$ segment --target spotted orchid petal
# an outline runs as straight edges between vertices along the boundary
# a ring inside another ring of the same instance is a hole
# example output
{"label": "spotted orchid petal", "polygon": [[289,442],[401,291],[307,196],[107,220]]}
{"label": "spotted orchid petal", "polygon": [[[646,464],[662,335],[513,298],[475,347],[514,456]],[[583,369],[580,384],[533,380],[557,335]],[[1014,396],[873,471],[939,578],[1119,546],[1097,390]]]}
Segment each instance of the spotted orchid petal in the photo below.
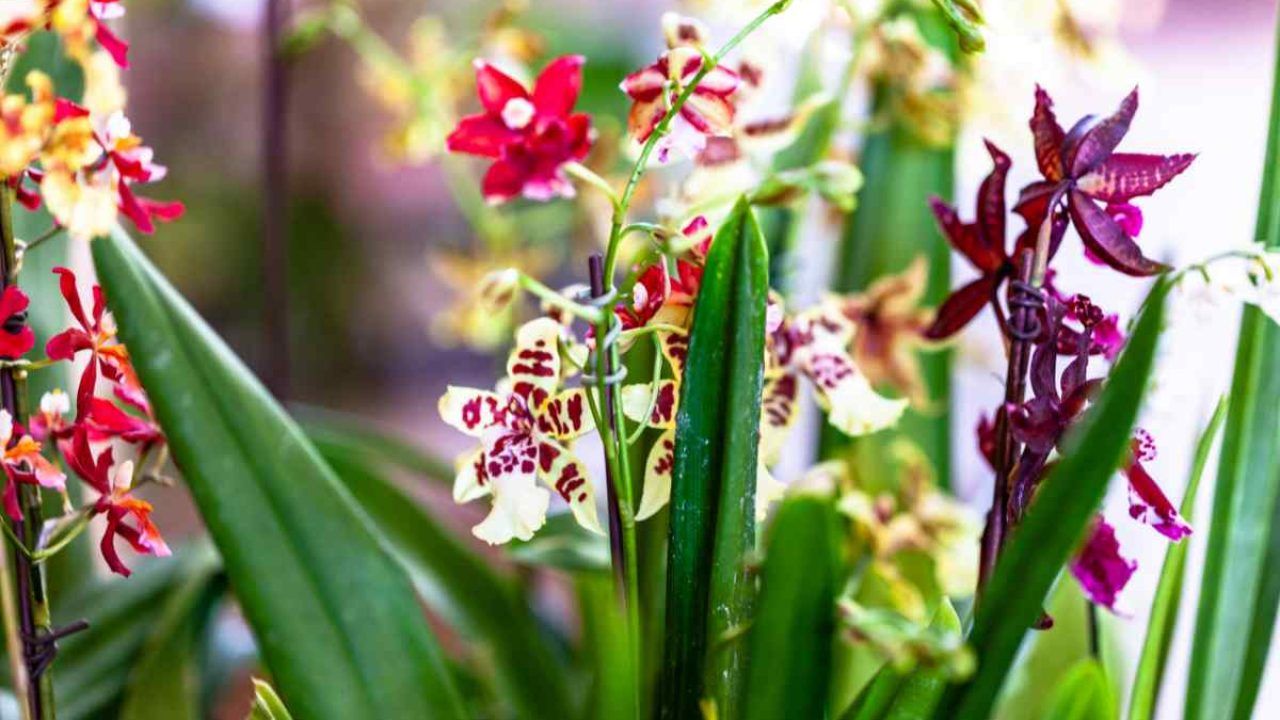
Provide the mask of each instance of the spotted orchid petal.
{"label": "spotted orchid petal", "polygon": [[457,504],[462,504],[490,495],[490,489],[486,466],[487,461],[483,447],[459,458],[457,463],[456,474],[452,490],[453,499]]}
{"label": "spotted orchid petal", "polygon": [[530,398],[535,407],[551,395],[560,382],[560,359],[558,345],[562,327],[552,319],[544,317],[529,321],[517,331],[515,346],[512,350],[507,363],[507,374],[513,385],[513,393]]}
{"label": "spotted orchid petal", "polygon": [[491,511],[482,522],[472,528],[473,535],[490,544],[503,544],[513,539],[528,540],[545,522],[551,493],[537,485],[538,447],[530,438],[514,433],[492,433],[485,440],[483,473],[492,499]]}
{"label": "spotted orchid petal", "polygon": [[538,475],[568,503],[575,518],[580,525],[590,531],[600,534],[604,534],[598,518],[593,489],[584,465],[569,449],[553,441],[544,440],[538,443]]}
{"label": "spotted orchid petal", "polygon": [[675,420],[679,397],[679,387],[676,381],[668,379],[659,382],[654,386],[645,384],[628,386],[622,389],[622,405],[624,413],[630,420],[658,429],[670,429],[675,427]]}
{"label": "spotted orchid petal", "polygon": [[873,433],[895,425],[908,407],[908,399],[891,399],[878,394],[847,354],[819,351],[810,353],[803,364],[803,370],[816,387],[818,404],[828,413],[828,421],[847,436],[859,436]]}
{"label": "spotted orchid petal", "polygon": [[590,411],[587,390],[580,388],[575,388],[558,393],[545,401],[535,413],[538,434],[560,440],[572,440],[594,429],[594,419]]}
{"label": "spotted orchid petal", "polygon": [[491,392],[454,386],[449,386],[445,394],[438,403],[438,412],[445,423],[472,437],[480,437],[489,429],[500,423],[507,404],[501,396]]}
{"label": "spotted orchid petal", "polygon": [[777,462],[792,427],[798,415],[797,411],[799,391],[798,378],[795,373],[786,372],[766,379],[762,397],[762,408],[760,426],[760,442],[759,453],[761,462],[770,465]]}
{"label": "spotted orchid petal", "polygon": [[1184,520],[1142,464],[1154,460],[1156,452],[1154,442],[1149,433],[1143,430],[1137,430],[1132,445],[1132,457],[1124,472],[1129,480],[1130,516],[1136,520],[1151,527],[1170,540],[1176,542],[1193,533],[1192,529]]}
{"label": "spotted orchid petal", "polygon": [[646,460],[644,483],[640,502],[636,516],[636,520],[644,520],[654,515],[668,503],[670,496],[674,459],[675,429],[671,428],[662,433],[655,441]]}

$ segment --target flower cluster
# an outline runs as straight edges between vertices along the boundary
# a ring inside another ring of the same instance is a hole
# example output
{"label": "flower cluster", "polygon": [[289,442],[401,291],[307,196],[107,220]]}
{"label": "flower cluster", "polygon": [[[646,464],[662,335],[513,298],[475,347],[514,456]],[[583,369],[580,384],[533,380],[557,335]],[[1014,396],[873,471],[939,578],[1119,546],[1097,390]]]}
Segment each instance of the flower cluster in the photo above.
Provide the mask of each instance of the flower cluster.
{"label": "flower cluster", "polygon": [[[75,417],[70,417],[71,399],[59,389],[45,394],[26,429],[7,412],[0,410],[0,437],[7,483],[3,495],[4,510],[14,521],[24,519],[17,493],[17,484],[30,484],[65,492],[66,476],[42,453],[46,448],[56,450],[68,467],[96,493],[98,498],[77,512],[87,520],[101,515],[107,522],[100,544],[102,555],[112,571],[126,576],[131,573],[115,549],[115,538],[122,538],[139,553],[164,556],[170,552],[150,518],[152,506],[133,494],[134,461],[116,462],[116,442],[135,447],[139,459],[163,458],[164,437],[155,420],[124,346],[118,342],[101,288],[94,285],[92,311],[85,313],[74,274],[65,268],[57,268],[62,294],[77,325],[52,337],[44,348],[50,361],[71,361],[79,357],[85,361],[77,393]],[[2,355],[14,361],[33,348],[34,340],[26,327],[22,333],[4,335]],[[10,286],[0,299],[6,319],[24,310],[27,297],[15,286]],[[106,380],[115,401],[95,396],[102,384],[99,378]],[[142,479],[155,479],[149,474]]]}
{"label": "flower cluster", "polygon": [[56,221],[74,237],[86,240],[109,233],[120,214],[127,218],[143,233],[153,232],[155,221],[174,220],[183,213],[182,203],[154,201],[135,194],[133,186],[163,179],[166,168],[154,162],[154,154],[133,131],[124,113],[125,97],[119,70],[127,64],[127,47],[104,22],[124,14],[121,0],[52,0],[42,3],[25,3],[26,11],[0,20],[0,47],[10,51],[27,32],[45,29],[58,33],[70,58],[80,65],[85,77],[85,94],[80,104],[57,95],[50,76],[34,70],[25,79],[30,95],[12,94],[0,100],[0,178],[14,189],[20,201],[30,209],[38,208],[42,200]]}
{"label": "flower cluster", "polygon": [[[1085,413],[1105,380],[1088,374],[1092,357],[1116,358],[1126,340],[1117,315],[1106,313],[1087,296],[1062,293],[1050,265],[1070,228],[1076,229],[1089,259],[1128,276],[1149,276],[1167,269],[1144,255],[1135,240],[1142,226],[1142,212],[1130,201],[1152,194],[1190,166],[1195,155],[1146,155],[1115,152],[1137,111],[1137,90],[1129,94],[1113,114],[1100,120],[1089,115],[1067,132],[1058,124],[1049,95],[1037,87],[1031,130],[1041,179],[1024,187],[1013,210],[1026,221],[1026,227],[1009,248],[1004,187],[1012,163],[1006,153],[987,141],[994,168],[979,187],[975,221],[963,223],[953,207],[934,199],[932,208],[946,240],[982,274],[953,292],[939,309],[925,335],[936,340],[953,336],[990,304],[1011,344],[1029,345],[1025,352],[1011,349],[1008,382],[1016,401],[1004,404],[994,421],[983,418],[978,427],[979,446],[997,474],[996,502],[990,517],[1004,519],[997,527],[1017,525],[1030,504],[1039,485],[1055,463],[1063,438]],[[1071,568],[1092,601],[1112,609],[1137,565],[1123,557],[1112,526],[1100,516]],[[1130,515],[1175,542],[1192,532],[1142,465],[1154,456],[1154,442],[1140,430],[1124,470],[1130,484]],[[1029,379],[1032,396],[1022,401],[1022,383]],[[1071,358],[1060,372],[1059,358]],[[1009,285],[1004,306],[1000,290]]]}

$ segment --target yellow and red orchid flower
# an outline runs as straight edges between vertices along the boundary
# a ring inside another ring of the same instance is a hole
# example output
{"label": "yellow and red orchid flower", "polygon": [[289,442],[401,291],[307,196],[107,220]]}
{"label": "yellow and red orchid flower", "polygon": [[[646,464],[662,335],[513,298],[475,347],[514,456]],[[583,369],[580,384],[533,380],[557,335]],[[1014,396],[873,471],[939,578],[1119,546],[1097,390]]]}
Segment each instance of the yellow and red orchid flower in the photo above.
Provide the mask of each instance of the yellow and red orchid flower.
{"label": "yellow and red orchid flower", "polygon": [[764,401],[767,409],[762,430],[783,431],[790,427],[795,415],[799,376],[807,377],[815,388],[818,405],[827,413],[828,421],[847,436],[858,436],[874,433],[896,424],[907,407],[907,399],[891,399],[878,394],[850,355],[848,349],[855,331],[854,324],[820,306],[788,317],[784,314],[768,335],[768,363]]}
{"label": "yellow and red orchid flower", "polygon": [[42,446],[21,427],[6,410],[0,410],[0,448],[4,448],[0,458],[7,480],[3,495],[3,505],[9,516],[16,521],[22,520],[23,516],[17,497],[17,483],[35,484],[62,491],[65,487],[65,475],[41,453]]}
{"label": "yellow and red orchid flower", "polygon": [[75,274],[67,268],[59,267],[52,271],[59,275],[61,293],[79,327],[72,327],[52,337],[46,345],[46,355],[53,360],[70,360],[82,352],[87,351],[91,354],[80,380],[77,393],[77,415],[82,418],[87,411],[94,393],[99,372],[112,381],[126,379],[131,372],[127,349],[116,338],[116,329],[110,315],[106,311],[105,297],[100,286],[94,285],[92,289],[93,303],[91,315],[86,315],[80,298]]}
{"label": "yellow and red orchid flower", "polygon": [[64,453],[64,457],[70,467],[100,495],[90,509],[91,516],[102,515],[106,518],[106,528],[100,544],[100,550],[107,565],[113,572],[127,577],[132,573],[119,557],[115,544],[116,537],[123,538],[136,552],[161,557],[169,556],[171,551],[151,519],[152,505],[132,494],[134,464],[130,460],[116,465],[112,448],[108,447],[95,456],[91,447],[87,430],[75,432],[69,452]]}
{"label": "yellow and red orchid flower", "polygon": [[583,464],[566,444],[595,428],[586,390],[580,388],[561,390],[561,361],[558,344],[563,327],[553,319],[544,317],[528,322],[517,331],[516,342],[507,362],[507,379],[493,392],[451,386],[440,400],[438,409],[444,421],[462,432],[480,440],[481,446],[461,459],[453,490],[454,501],[463,503],[489,495],[493,506],[488,516],[471,530],[476,537],[491,544],[503,544],[514,538],[527,541],[545,522],[551,494],[536,482],[540,479],[557,492],[568,504],[580,526],[601,534],[593,489]]}

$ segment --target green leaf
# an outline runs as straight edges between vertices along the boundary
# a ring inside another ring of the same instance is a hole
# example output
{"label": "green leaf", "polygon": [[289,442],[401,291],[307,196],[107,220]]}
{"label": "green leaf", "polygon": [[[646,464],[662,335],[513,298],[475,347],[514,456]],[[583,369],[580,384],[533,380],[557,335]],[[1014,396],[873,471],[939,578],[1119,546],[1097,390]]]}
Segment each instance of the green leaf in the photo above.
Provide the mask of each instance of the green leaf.
{"label": "green leaf", "polygon": [[[1129,720],[1149,720],[1153,718],[1165,672],[1167,660],[1180,610],[1187,556],[1190,540],[1170,545],[1166,553],[1153,603],[1146,636],[1130,694]],[[1215,440],[1226,417],[1227,402],[1225,396],[1218,403],[1210,421],[1200,436],[1196,447],[1188,483],[1179,512],[1188,523],[1192,521],[1196,499],[1202,476]]]}
{"label": "green leaf", "polygon": [[309,406],[291,406],[291,410],[298,419],[310,440],[322,454],[341,453],[352,457],[359,456],[369,461],[392,465],[402,470],[437,482],[444,487],[451,487],[457,471],[452,463],[434,455],[392,432],[377,427],[368,419],[341,412]]}
{"label": "green leaf", "polygon": [[223,594],[219,563],[211,547],[202,546],[197,550],[209,558],[176,585],[165,600],[146,621],[152,629],[131,670],[118,717],[122,720],[196,720],[202,717],[199,668],[200,642],[217,599]]}
{"label": "green leaf", "polygon": [[835,604],[840,568],[840,526],[830,500],[810,496],[788,499],[778,509],[771,526],[763,570],[759,606],[750,632],[751,658],[746,705],[748,718],[766,720],[785,717],[823,718],[829,692],[835,616]]}
{"label": "green leaf", "polygon": [[1052,692],[1070,670],[1082,660],[1092,657],[1089,622],[1089,603],[1073,578],[1064,574],[1059,576],[1046,609],[1054,619],[1053,628],[1033,633],[1024,642],[1000,697],[996,717],[1000,720],[1040,720],[1046,711]]}
{"label": "green leaf", "polygon": [[659,687],[659,716],[665,718],[697,717],[704,679],[714,678],[707,689],[724,717],[737,717],[746,649],[742,640],[727,640],[726,634],[737,631],[748,620],[755,591],[746,564],[746,555],[754,549],[758,431],[763,379],[765,315],[768,288],[767,249],[746,199],[741,199],[713,241],[695,310],[677,420],[675,456],[670,506],[666,617],[667,640]]}
{"label": "green leaf", "polygon": [[[1280,574],[1273,571],[1280,563],[1280,378],[1275,359],[1280,356],[1280,328],[1251,304],[1243,311],[1228,415],[1220,457],[1184,709],[1187,720],[1249,719],[1252,715],[1270,647],[1280,595]],[[1263,179],[1255,233],[1269,249],[1280,247],[1280,52],[1277,48]]]}
{"label": "green leaf", "polygon": [[[887,129],[867,134],[858,163],[865,179],[856,209],[845,223],[836,254],[832,290],[841,293],[865,291],[876,279],[903,271],[920,255],[928,260],[929,276],[922,304],[937,307],[950,292],[950,249],[939,233],[927,202],[932,195],[948,199],[954,191],[954,148],[927,146],[906,128],[897,123]],[[945,488],[950,476],[950,377],[951,351],[944,349],[919,355],[931,403],[930,407],[908,409],[894,436],[907,436],[923,449],[934,467],[939,483]],[[880,437],[850,439],[831,428],[823,428],[821,452],[823,458],[836,458],[868,446],[886,442]]]}
{"label": "green leaf", "polygon": [[562,513],[548,518],[546,524],[528,541],[513,540],[507,547],[507,557],[521,564],[536,567],[545,567],[575,573],[608,573],[611,567],[610,549],[606,538],[582,528],[570,513]]}
{"label": "green leaf", "polygon": [[224,561],[225,568],[280,691],[301,720],[405,717],[462,718],[461,702],[406,574],[388,553],[346,491],[303,434],[254,377],[121,231],[91,244],[98,275],[184,478]]}
{"label": "green leaf", "polygon": [[1123,354],[1112,371],[1096,404],[1067,439],[1068,445],[1055,470],[1044,481],[1021,524],[1013,532],[979,604],[969,640],[978,661],[978,671],[969,682],[952,688],[939,708],[939,717],[973,720],[990,718],[991,710],[1025,634],[1038,617],[1049,588],[1078,545],[1131,443],[1131,432],[1146,388],[1161,327],[1168,282],[1161,278],[1153,288]]}
{"label": "green leaf", "polygon": [[582,625],[582,655],[590,681],[584,718],[624,718],[634,715],[636,692],[634,686],[637,676],[630,666],[632,661],[625,615],[617,598],[617,590],[610,574],[594,573],[575,576],[575,582]]}
{"label": "green leaf", "polygon": [[254,678],[253,683],[255,691],[255,698],[249,714],[247,720],[293,720],[291,715],[273,688],[266,682],[258,678]]}
{"label": "green leaf", "polygon": [[500,698],[511,706],[520,718],[564,718],[572,713],[563,665],[553,656],[527,603],[519,596],[513,584],[496,574],[484,559],[436,521],[422,506],[387,477],[384,465],[360,453],[352,455],[329,442],[322,454],[395,555],[413,577],[427,604],[464,634],[495,668]]}
{"label": "green leaf", "polygon": [[1115,699],[1104,669],[1098,660],[1090,658],[1080,662],[1071,669],[1053,692],[1044,720],[1112,720],[1118,716]]}

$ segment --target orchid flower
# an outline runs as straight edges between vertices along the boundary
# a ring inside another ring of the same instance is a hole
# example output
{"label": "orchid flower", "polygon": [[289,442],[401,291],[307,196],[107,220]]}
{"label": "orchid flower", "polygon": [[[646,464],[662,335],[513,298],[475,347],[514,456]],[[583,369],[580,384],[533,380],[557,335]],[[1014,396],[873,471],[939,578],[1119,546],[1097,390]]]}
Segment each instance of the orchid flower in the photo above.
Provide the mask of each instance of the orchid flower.
{"label": "orchid flower", "polygon": [[461,458],[452,494],[458,504],[488,496],[493,500],[489,515],[471,530],[475,536],[491,544],[503,544],[514,538],[527,541],[544,524],[551,494],[537,485],[538,478],[556,491],[569,505],[579,525],[601,534],[593,492],[585,467],[566,444],[594,428],[587,392],[580,388],[560,390],[561,364],[558,343],[562,327],[551,318],[540,318],[525,324],[517,332],[515,345],[508,360],[506,381],[494,392],[451,386],[440,400],[439,411],[445,422],[481,442],[480,447]]}
{"label": "orchid flower", "polygon": [[672,151],[689,158],[695,157],[707,147],[707,137],[730,136],[736,110],[733,98],[742,80],[737,73],[721,65],[711,68],[689,89],[707,61],[703,49],[707,41],[706,31],[701,25],[669,14],[665,19],[668,50],[653,63],[627,76],[620,86],[632,101],[628,123],[630,135],[639,143],[647,142],[680,96],[688,90],[689,96],[669,125],[667,135],[659,140],[657,148],[659,162],[667,162]]}
{"label": "orchid flower", "polygon": [[1027,220],[1030,232],[1035,233],[1051,210],[1057,215],[1063,203],[1090,256],[1122,273],[1137,276],[1155,275],[1168,268],[1146,257],[1133,239],[1142,228],[1142,212],[1130,202],[1136,198],[1150,195],[1187,169],[1195,159],[1195,154],[1155,155],[1114,152],[1128,131],[1138,106],[1138,92],[1135,87],[1113,114],[1100,120],[1086,115],[1067,132],[1058,124],[1049,95],[1037,86],[1036,105],[1030,123],[1035,142],[1036,160],[1043,179],[1024,188],[1014,209]]}
{"label": "orchid flower", "polygon": [[477,60],[475,64],[477,92],[484,112],[462,118],[445,143],[450,151],[474,155],[494,160],[483,180],[482,193],[490,203],[500,203],[519,196],[538,201],[546,201],[558,197],[573,197],[574,189],[563,169],[565,164],[585,159],[594,141],[590,116],[572,111],[581,89],[583,60],[582,56],[565,56],[552,61],[537,78],[532,91],[488,62]]}
{"label": "orchid flower", "polygon": [[59,275],[61,293],[79,327],[73,327],[50,338],[46,346],[46,353],[51,360],[70,360],[82,352],[89,351],[89,361],[85,366],[77,390],[77,412],[81,417],[87,412],[94,393],[99,372],[109,380],[118,381],[130,373],[127,348],[116,339],[116,329],[112,318],[106,311],[105,297],[100,286],[94,285],[92,289],[93,301],[92,314],[86,315],[80,298],[75,274],[69,269],[60,267],[53,270]]}
{"label": "orchid flower", "polygon": [[52,463],[41,454],[41,444],[19,426],[7,410],[0,410],[0,461],[7,479],[3,495],[3,505],[10,518],[16,521],[23,520],[23,515],[17,496],[17,483],[35,484],[60,491],[65,489],[65,475]]}
{"label": "orchid flower", "polygon": [[153,509],[151,504],[132,495],[134,465],[131,460],[116,465],[113,450],[109,447],[95,456],[90,445],[88,431],[75,432],[69,452],[63,454],[67,464],[100,495],[90,508],[90,516],[103,515],[107,520],[106,528],[100,543],[100,551],[109,568],[114,572],[126,577],[132,572],[121,560],[115,547],[115,538],[123,538],[136,552],[161,557],[169,556],[171,552],[150,517]]}

